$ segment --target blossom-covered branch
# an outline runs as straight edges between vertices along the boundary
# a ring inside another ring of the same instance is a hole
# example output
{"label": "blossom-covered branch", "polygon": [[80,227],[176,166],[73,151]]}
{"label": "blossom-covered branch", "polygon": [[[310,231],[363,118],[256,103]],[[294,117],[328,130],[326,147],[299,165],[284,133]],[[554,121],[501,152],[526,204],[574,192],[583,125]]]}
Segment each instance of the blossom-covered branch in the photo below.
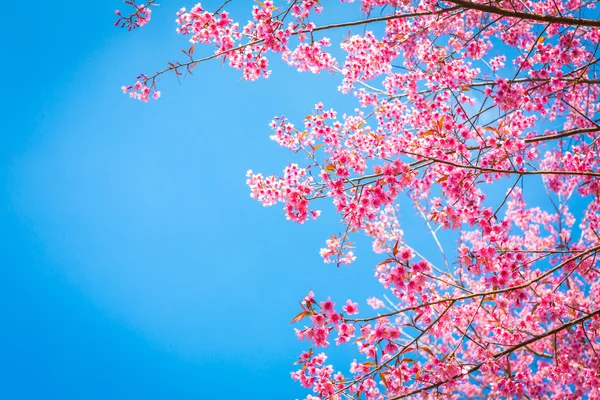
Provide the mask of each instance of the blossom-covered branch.
{"label": "blossom-covered branch", "polygon": [[136,4],[135,0],[126,0],[124,3],[135,10],[125,15],[123,15],[118,9],[115,13],[118,17],[118,18],[114,25],[130,30],[144,26],[150,21],[151,15],[151,6],[158,6],[155,3],[156,0],[149,0],[140,5]]}

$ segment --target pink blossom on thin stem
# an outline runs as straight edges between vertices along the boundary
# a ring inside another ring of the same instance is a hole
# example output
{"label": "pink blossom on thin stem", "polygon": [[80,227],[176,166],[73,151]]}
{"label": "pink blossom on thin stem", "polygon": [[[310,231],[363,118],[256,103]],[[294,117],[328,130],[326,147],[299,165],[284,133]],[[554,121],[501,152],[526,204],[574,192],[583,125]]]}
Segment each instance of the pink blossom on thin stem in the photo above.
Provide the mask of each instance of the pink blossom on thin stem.
{"label": "pink blossom on thin stem", "polygon": [[150,98],[157,100],[161,95],[160,91],[155,90],[154,86],[148,87],[146,82],[148,81],[146,75],[139,75],[138,80],[134,85],[130,86],[122,86],[123,93],[128,94],[132,98],[143,101],[144,102],[148,102]]}
{"label": "pink blossom on thin stem", "polygon": [[127,28],[129,31],[146,25],[150,20],[152,11],[150,7],[156,6],[155,1],[157,0],[148,0],[143,4],[139,5],[135,3],[135,0],[127,0],[123,2],[130,6],[135,10],[127,15],[123,15],[119,10],[114,11],[118,18],[114,25]]}

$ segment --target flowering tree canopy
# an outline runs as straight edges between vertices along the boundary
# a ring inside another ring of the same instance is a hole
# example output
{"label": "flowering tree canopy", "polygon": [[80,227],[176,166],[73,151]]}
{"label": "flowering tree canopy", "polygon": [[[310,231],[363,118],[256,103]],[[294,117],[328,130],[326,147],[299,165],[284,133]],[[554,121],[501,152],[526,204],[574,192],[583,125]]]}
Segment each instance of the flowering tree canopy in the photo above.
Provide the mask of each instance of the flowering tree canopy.
{"label": "flowering tree canopy", "polygon": [[[192,43],[184,58],[151,75],[140,75],[134,85],[122,87],[124,92],[143,101],[159,97],[158,81],[165,73],[186,74],[205,60],[218,59],[239,71],[245,80],[269,78],[269,58],[278,56],[297,71],[332,72],[340,77],[339,91],[356,97],[357,111],[342,115],[318,102],[301,122],[277,116],[271,124],[274,141],[295,153],[295,160],[278,177],[247,171],[251,196],[266,206],[282,204],[287,218],[299,223],[319,216],[318,201],[332,201],[341,219],[343,233],[329,238],[320,253],[326,263],[349,264],[355,260],[350,237],[361,232],[373,239],[373,250],[382,256],[374,277],[391,293],[389,306],[375,297],[367,301],[373,310],[362,315],[353,300],[315,298],[311,291],[304,299],[295,319],[297,337],[308,344],[291,376],[310,391],[309,399],[395,399],[410,397],[600,398],[600,272],[597,259],[600,248],[600,110],[598,64],[600,21],[593,0],[358,0],[364,19],[321,25],[314,24],[315,14],[327,15],[327,5],[315,0],[264,1],[253,6],[250,21],[241,24],[230,19],[226,4],[215,10],[206,10],[199,4],[176,13],[177,31]],[[409,199],[429,230],[434,250],[445,255],[439,266],[405,242],[398,210],[401,196]],[[118,13],[117,25],[131,29],[147,24],[154,1],[138,4],[130,0],[131,14]],[[335,369],[323,351],[331,344],[355,347],[356,356],[351,365]],[[438,237],[439,229],[454,230],[460,236],[455,251],[448,251]],[[522,191],[524,179],[542,193],[546,206],[530,201]],[[328,31],[361,27],[338,44],[327,37]]]}

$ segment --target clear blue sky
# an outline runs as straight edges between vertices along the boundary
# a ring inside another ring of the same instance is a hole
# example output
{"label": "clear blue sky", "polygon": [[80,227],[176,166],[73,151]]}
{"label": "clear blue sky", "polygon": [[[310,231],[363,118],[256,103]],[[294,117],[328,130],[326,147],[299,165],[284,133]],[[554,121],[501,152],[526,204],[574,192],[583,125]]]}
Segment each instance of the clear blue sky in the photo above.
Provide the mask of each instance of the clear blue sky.
{"label": "clear blue sky", "polygon": [[[277,174],[293,157],[269,139],[271,118],[282,113],[300,120],[318,100],[350,113],[355,101],[336,93],[338,77],[302,74],[275,62],[272,79],[255,83],[240,82],[239,73],[222,67],[219,62],[199,66],[194,77],[186,78],[180,86],[172,75],[162,81],[163,99],[147,105],[121,94],[120,85],[132,83],[139,72],[149,73],[178,57],[187,40],[175,34],[175,13],[186,1],[164,1],[147,27],[130,33],[113,27],[115,8],[124,8],[119,0],[99,2],[71,1],[32,1],[27,3],[9,2],[3,5],[1,77],[3,81],[0,127],[0,339],[0,399],[191,399],[222,398],[224,387],[230,398],[280,399],[302,397],[307,393],[289,378],[291,366],[304,345],[296,340],[289,321],[298,311],[298,302],[311,287],[319,295],[331,295],[341,304],[350,296],[366,309],[365,298],[383,293],[373,277],[374,258],[367,243],[358,252],[359,260],[351,269],[322,264],[318,252],[328,235],[339,232],[335,216],[326,212],[322,220],[299,226],[286,221],[279,207],[266,209],[251,199],[244,180],[247,169]],[[247,19],[249,0],[230,5],[234,15]],[[207,1],[207,9],[219,3]]]}

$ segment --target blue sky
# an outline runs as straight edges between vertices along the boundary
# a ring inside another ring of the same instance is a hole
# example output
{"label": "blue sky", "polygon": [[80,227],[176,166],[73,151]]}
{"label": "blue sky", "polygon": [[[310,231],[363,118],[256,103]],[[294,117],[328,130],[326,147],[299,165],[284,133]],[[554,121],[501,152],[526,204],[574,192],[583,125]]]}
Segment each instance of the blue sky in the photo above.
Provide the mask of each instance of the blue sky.
{"label": "blue sky", "polygon": [[[351,296],[365,309],[365,298],[382,293],[372,274],[375,258],[366,244],[358,252],[359,260],[351,269],[322,264],[318,251],[328,236],[340,230],[335,216],[327,212],[321,220],[300,226],[286,221],[279,207],[266,209],[251,199],[244,180],[247,169],[277,174],[293,157],[269,139],[271,118],[281,114],[300,119],[320,100],[345,112],[355,107],[353,99],[337,93],[338,78],[326,75],[299,74],[274,62],[272,79],[253,83],[241,82],[239,73],[222,67],[219,62],[204,64],[179,85],[172,75],[162,80],[163,99],[146,105],[121,94],[120,85],[132,83],[137,74],[161,68],[189,44],[175,33],[175,13],[185,2],[164,2],[154,13],[151,25],[131,33],[113,27],[115,9],[124,7],[117,0],[97,3],[80,1],[9,3],[3,5],[5,20],[0,26],[3,39],[3,91],[0,124],[0,304],[0,399],[221,398],[224,389],[234,398],[277,399],[303,397],[306,392],[288,378],[292,365],[304,345],[296,340],[289,322],[298,311],[298,302],[310,288],[341,303]],[[234,2],[229,9],[245,20],[250,2]],[[217,2],[205,2],[206,8],[218,6]]]}

